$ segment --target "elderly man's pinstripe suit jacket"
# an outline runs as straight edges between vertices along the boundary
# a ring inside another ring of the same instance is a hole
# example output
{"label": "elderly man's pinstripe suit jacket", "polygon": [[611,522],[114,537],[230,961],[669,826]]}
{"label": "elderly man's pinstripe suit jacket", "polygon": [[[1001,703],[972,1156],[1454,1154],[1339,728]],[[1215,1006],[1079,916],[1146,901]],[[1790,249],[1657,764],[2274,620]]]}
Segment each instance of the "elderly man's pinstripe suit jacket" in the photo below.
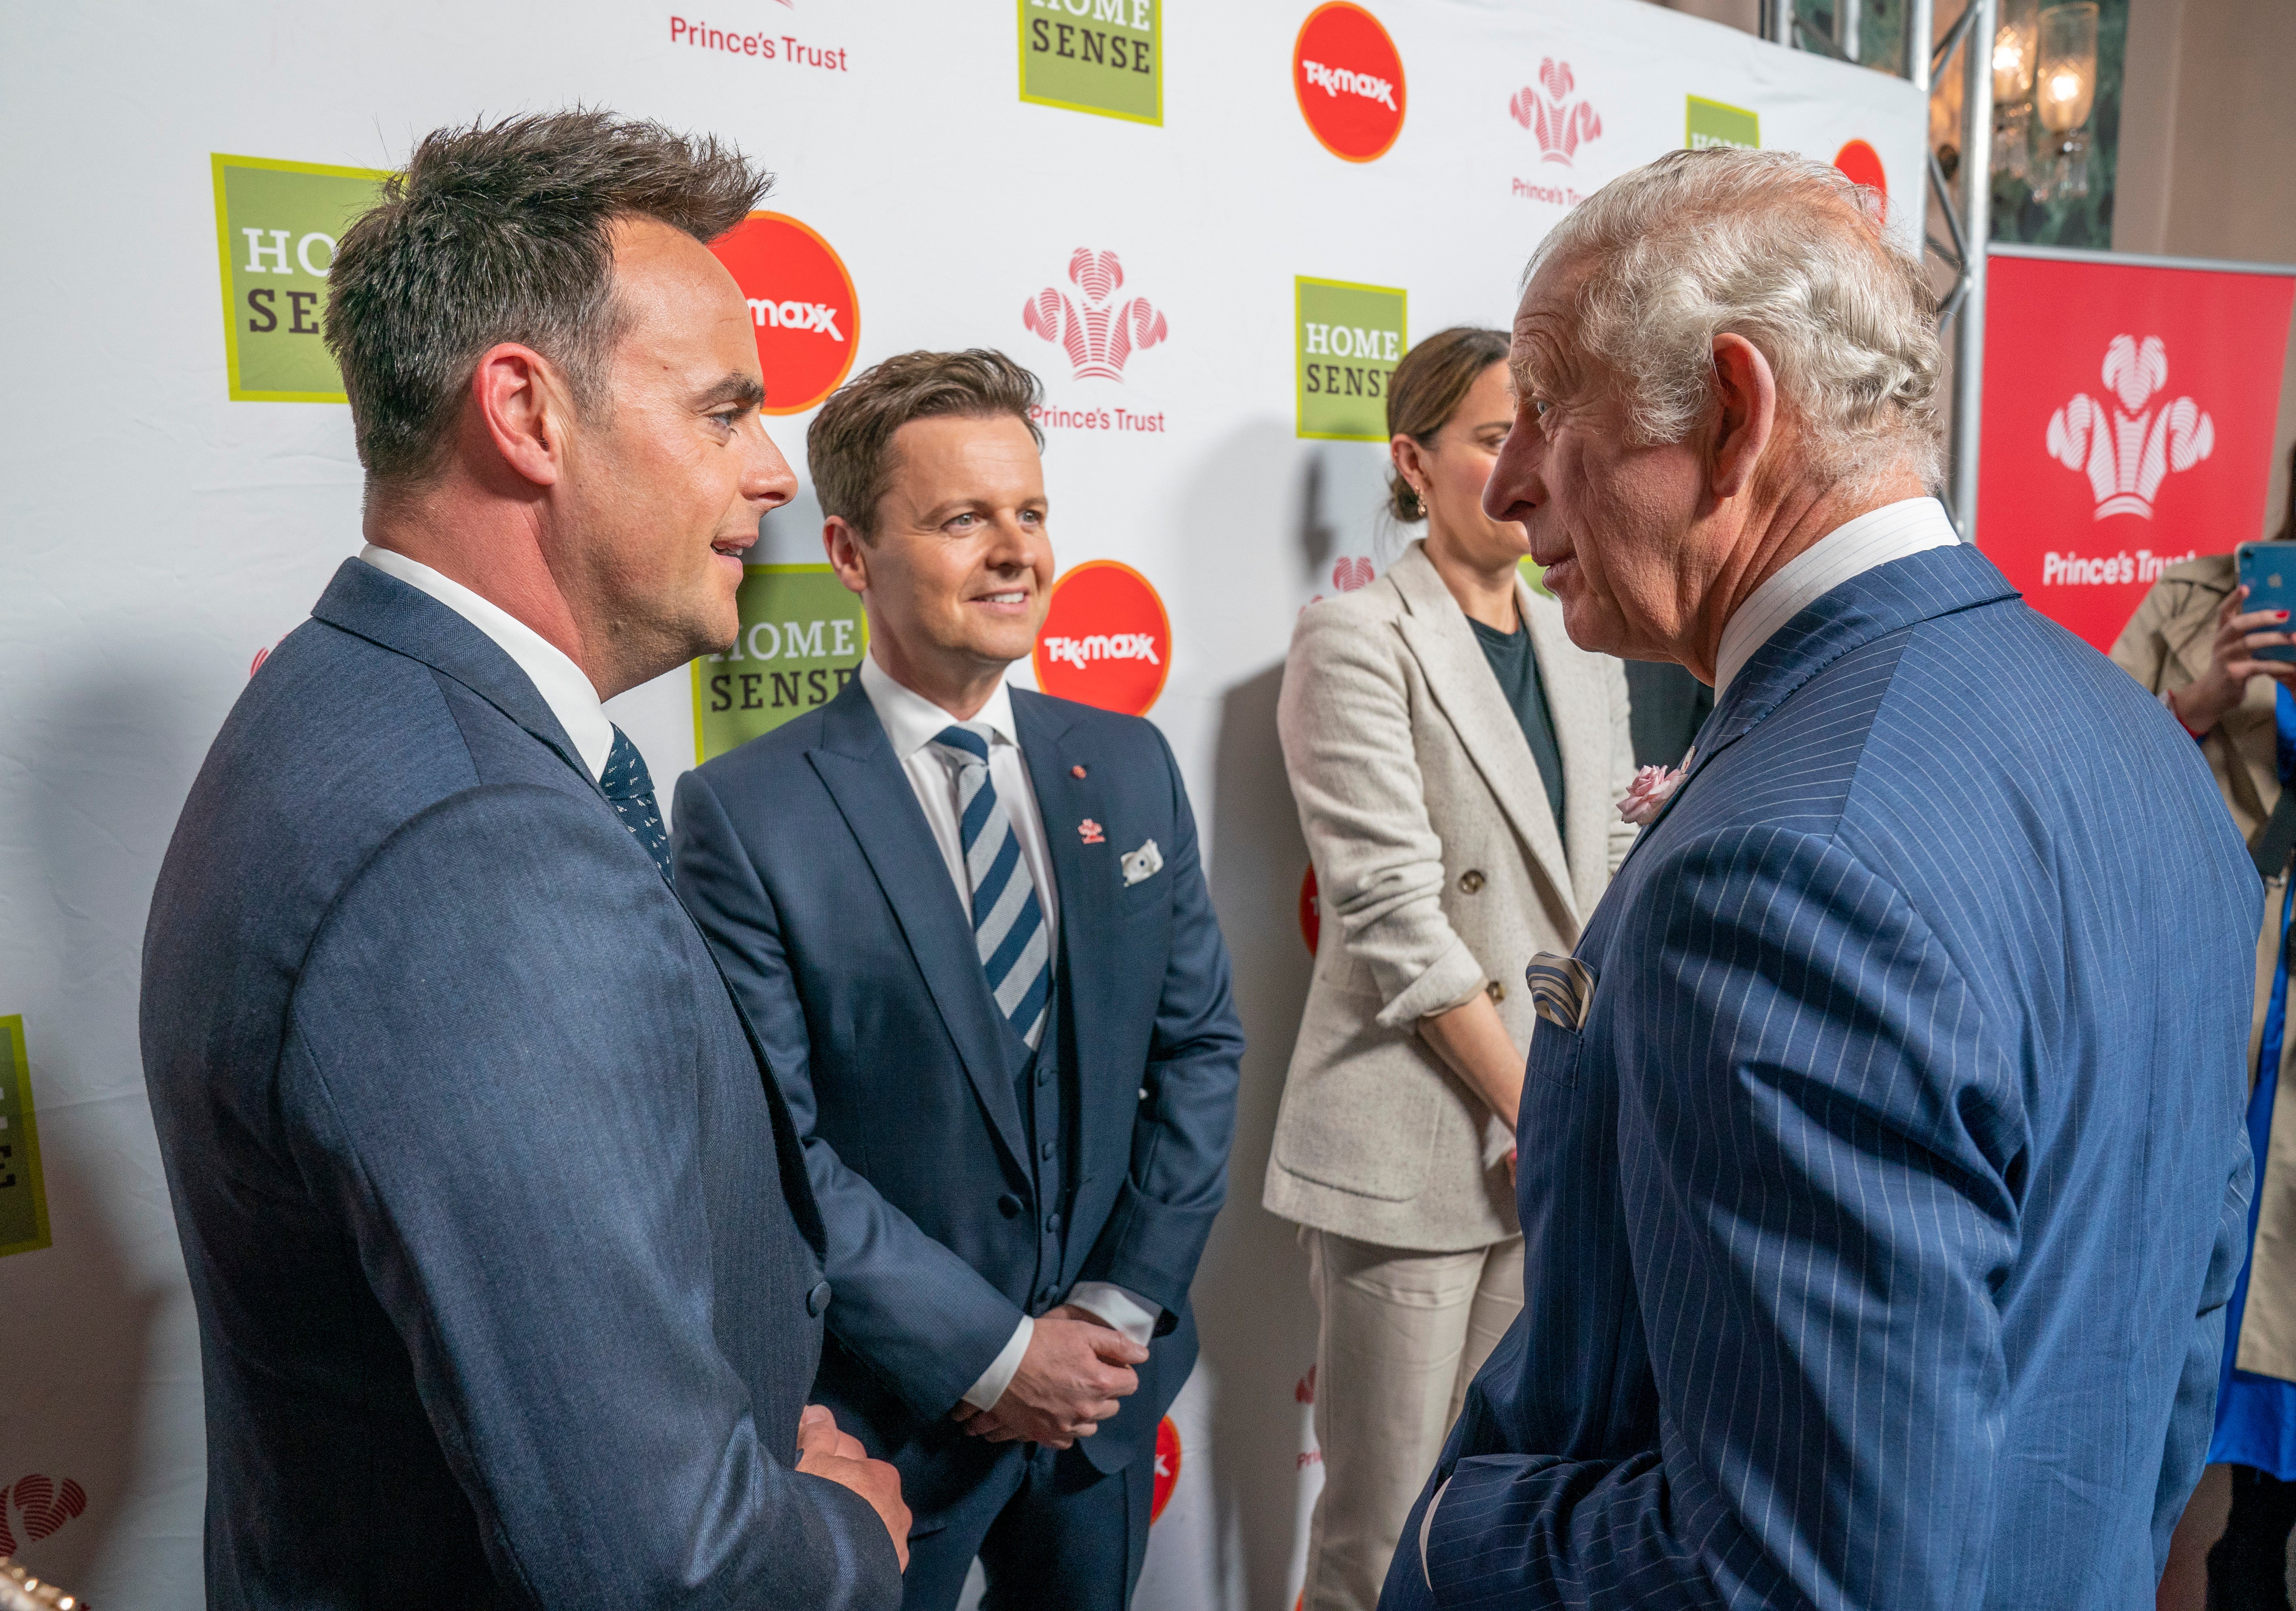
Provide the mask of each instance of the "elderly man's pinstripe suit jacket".
{"label": "elderly man's pinstripe suit jacket", "polygon": [[2241,1253],[2250,1169],[2241,1116],[2259,884],[2188,737],[2112,664],[2028,609],[1977,551],[1952,547],[1898,560],[1848,581],[1803,611],[1755,654],[1707,724],[1689,779],[1628,859],[1577,951],[1596,982],[1578,1033],[1543,1022],[1533,1038],[1519,1133],[1529,1304],[1475,1383],[1427,1492],[1448,1481],[1421,1557],[1414,1510],[1385,1606],[2058,1607],[2149,1607],[2169,1533],[2198,1474],[2210,1426],[2225,1303]]}

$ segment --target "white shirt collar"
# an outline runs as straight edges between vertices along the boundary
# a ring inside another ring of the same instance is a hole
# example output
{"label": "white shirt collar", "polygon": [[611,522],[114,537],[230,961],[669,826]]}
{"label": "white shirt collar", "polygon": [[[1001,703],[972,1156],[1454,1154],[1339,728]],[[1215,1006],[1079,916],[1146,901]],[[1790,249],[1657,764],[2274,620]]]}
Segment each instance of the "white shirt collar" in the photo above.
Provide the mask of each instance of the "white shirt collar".
{"label": "white shirt collar", "polygon": [[357,555],[362,562],[419,590],[455,612],[493,640],[525,673],[568,736],[594,780],[602,776],[612,750],[614,728],[590,679],[571,659],[533,629],[476,592],[419,562],[370,543]]}
{"label": "white shirt collar", "polygon": [[1898,559],[1931,548],[1957,544],[1959,540],[1939,501],[1927,496],[1890,504],[1861,514],[1833,530],[1771,575],[1726,621],[1718,647],[1715,689],[1721,697],[1756,652],[1802,609],[1857,575]]}
{"label": "white shirt collar", "polygon": [[[864,658],[858,677],[890,739],[897,760],[904,763],[958,719],[922,695],[898,682],[880,665],[873,653]],[[1018,747],[1008,686],[1002,678],[981,710],[967,721],[988,726],[995,738]]]}

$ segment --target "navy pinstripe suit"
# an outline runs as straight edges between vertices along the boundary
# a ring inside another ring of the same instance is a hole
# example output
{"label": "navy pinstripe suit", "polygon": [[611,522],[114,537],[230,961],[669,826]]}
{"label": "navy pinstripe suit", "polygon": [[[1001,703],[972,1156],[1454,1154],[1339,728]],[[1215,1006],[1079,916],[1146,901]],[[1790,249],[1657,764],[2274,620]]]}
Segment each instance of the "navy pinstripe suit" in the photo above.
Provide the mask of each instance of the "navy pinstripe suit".
{"label": "navy pinstripe suit", "polygon": [[[1437,1606],[2148,1607],[2169,1532],[2199,1472],[2251,1176],[2241,1113],[2259,885],[2189,739],[2122,672],[2030,611],[1975,550],[1950,547],[1898,560],[1848,581],[1803,611],[1755,654],[1702,731],[1693,771],[1612,884],[1577,952],[1597,981],[1579,1033],[1542,1021],[1532,1043],[1519,1133],[1528,1307],[1474,1384],[1427,1492],[1448,1479],[1425,1549]],[[1384,1607],[1429,1604],[1417,1540],[1423,1494],[1385,1589]]]}

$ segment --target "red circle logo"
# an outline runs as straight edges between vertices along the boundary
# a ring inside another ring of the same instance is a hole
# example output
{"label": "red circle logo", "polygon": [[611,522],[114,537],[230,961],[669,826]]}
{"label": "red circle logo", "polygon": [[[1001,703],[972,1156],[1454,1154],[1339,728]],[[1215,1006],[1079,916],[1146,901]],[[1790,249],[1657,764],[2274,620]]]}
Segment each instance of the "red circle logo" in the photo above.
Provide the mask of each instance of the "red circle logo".
{"label": "red circle logo", "polygon": [[763,413],[775,415],[792,415],[816,406],[842,382],[852,367],[858,341],[858,304],[853,284],[839,255],[819,234],[796,219],[774,212],[757,212],[713,245],[712,250],[733,275],[748,303],[767,391]]}
{"label": "red circle logo", "polygon": [[1405,76],[1399,55],[1389,34],[1370,12],[1347,0],[1330,0],[1309,13],[1295,42],[1293,75],[1295,94],[1303,117],[1320,143],[1333,154],[1349,161],[1366,162],[1384,155],[1398,136],[1406,110]]}
{"label": "red circle logo", "polygon": [[1168,1501],[1181,1467],[1182,1459],[1181,1443],[1174,1423],[1168,1416],[1160,1420],[1157,1433],[1152,1500],[1152,1525],[1160,1518]]}
{"label": "red circle logo", "polygon": [[1074,566],[1056,582],[1034,648],[1033,663],[1039,688],[1046,694],[1130,714],[1144,715],[1160,695],[1170,665],[1170,632],[1168,617],[1154,588],[1138,571],[1116,561],[1098,560]]}
{"label": "red circle logo", "polygon": [[1314,867],[1311,861],[1303,877],[1299,898],[1299,921],[1303,938],[1311,956],[1317,951],[1320,933],[1320,915],[1317,883]]}
{"label": "red circle logo", "polygon": [[1841,147],[1833,160],[1833,166],[1857,185],[1873,188],[1887,199],[1886,174],[1880,155],[1870,144],[1861,139],[1851,139]]}

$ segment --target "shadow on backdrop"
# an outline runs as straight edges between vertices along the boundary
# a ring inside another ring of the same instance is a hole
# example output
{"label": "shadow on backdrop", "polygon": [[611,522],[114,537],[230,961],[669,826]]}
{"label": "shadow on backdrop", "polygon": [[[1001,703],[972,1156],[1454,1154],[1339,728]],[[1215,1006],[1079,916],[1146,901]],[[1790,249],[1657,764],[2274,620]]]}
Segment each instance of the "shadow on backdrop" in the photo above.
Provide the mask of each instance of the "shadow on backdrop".
{"label": "shadow on backdrop", "polygon": [[30,999],[0,1001],[0,1013],[23,1010],[53,1245],[0,1262],[7,1388],[0,1397],[0,1484],[6,1485],[4,1518],[21,1561],[102,1605],[129,1582],[177,1583],[181,1595],[146,1611],[201,1605],[200,1366],[180,1255],[143,1079],[136,1023],[141,942],[152,884],[184,795],[221,711],[195,711],[180,680],[183,665],[213,664],[215,645],[145,643],[132,664],[115,659],[32,713],[9,746],[22,764],[23,826],[51,901],[56,967]]}

